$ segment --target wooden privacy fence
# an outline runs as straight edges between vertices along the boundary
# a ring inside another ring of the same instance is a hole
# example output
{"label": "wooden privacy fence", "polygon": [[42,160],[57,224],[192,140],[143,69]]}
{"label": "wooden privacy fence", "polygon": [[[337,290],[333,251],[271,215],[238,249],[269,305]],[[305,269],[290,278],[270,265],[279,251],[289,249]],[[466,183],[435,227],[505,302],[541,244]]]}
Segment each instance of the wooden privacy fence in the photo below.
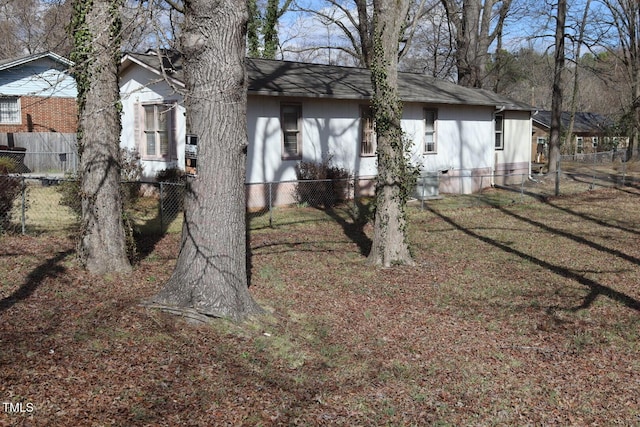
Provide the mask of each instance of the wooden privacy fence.
{"label": "wooden privacy fence", "polygon": [[[24,173],[55,174],[75,173],[78,167],[77,144],[77,138],[75,133],[34,132],[29,133],[0,134],[0,146],[7,146],[12,148],[16,148],[20,147],[25,149],[22,162],[19,166],[19,172]],[[12,153],[11,151],[3,152],[0,155]]]}

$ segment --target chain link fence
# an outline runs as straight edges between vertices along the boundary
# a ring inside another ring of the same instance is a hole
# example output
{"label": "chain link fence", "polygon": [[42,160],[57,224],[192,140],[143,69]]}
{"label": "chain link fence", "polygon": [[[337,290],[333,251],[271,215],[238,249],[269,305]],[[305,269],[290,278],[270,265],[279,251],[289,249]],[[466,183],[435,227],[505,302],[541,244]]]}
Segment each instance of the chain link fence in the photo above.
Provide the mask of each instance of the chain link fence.
{"label": "chain link fence", "polygon": [[[530,174],[481,175],[458,171],[424,173],[419,178],[409,204],[410,209],[425,209],[431,206],[440,208],[525,203],[536,200],[545,200],[551,197],[585,192],[599,188],[618,188],[640,185],[640,171],[627,171],[628,163],[613,160],[603,161],[596,157],[575,162],[562,161],[560,170],[554,174],[535,173]],[[246,184],[246,201],[249,226],[253,229],[334,218],[336,213],[362,219],[367,213],[375,192],[375,177],[357,177],[343,180],[284,181],[254,184]],[[0,179],[0,232],[19,233],[34,235],[46,233],[76,233],[79,225],[79,201],[70,204],[64,189],[70,181],[61,178],[3,175]],[[158,236],[168,232],[180,232],[182,224],[182,215],[185,187],[184,183],[162,182],[127,182],[122,184],[126,211],[133,227],[139,234]],[[73,186],[66,193],[74,194]]]}

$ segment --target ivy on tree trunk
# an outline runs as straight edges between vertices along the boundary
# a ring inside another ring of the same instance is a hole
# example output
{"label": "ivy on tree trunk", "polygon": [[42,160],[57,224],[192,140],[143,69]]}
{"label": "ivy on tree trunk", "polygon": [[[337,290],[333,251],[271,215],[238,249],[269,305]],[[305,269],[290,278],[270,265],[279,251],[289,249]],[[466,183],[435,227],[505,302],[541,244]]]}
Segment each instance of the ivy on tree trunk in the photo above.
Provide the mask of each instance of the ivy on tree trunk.
{"label": "ivy on tree trunk", "polygon": [[121,109],[119,93],[118,74],[121,24],[120,17],[123,0],[75,0],[73,6],[74,10],[70,29],[75,42],[71,58],[75,63],[74,71],[78,89],[79,119],[78,139],[79,143],[82,213],[81,222],[81,233],[78,249],[79,258],[88,271],[97,274],[129,272],[131,268],[127,255],[126,235],[123,220],[122,199],[120,189],[120,152],[119,147],[121,126],[120,119]]}
{"label": "ivy on tree trunk", "polygon": [[388,267],[397,264],[413,264],[407,236],[407,223],[405,211],[411,170],[405,155],[405,143],[401,127],[402,106],[398,94],[397,66],[398,62],[398,42],[408,11],[408,0],[374,0],[374,29],[373,52],[371,63],[372,83],[375,91],[373,103],[376,127],[378,172],[376,184],[374,231],[372,247],[368,260],[371,264]]}

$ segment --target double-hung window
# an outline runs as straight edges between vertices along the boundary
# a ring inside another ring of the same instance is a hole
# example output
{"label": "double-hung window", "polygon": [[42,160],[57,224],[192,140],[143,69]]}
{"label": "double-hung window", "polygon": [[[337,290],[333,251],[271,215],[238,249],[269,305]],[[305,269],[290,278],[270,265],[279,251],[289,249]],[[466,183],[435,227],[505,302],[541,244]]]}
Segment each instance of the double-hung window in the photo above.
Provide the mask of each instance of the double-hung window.
{"label": "double-hung window", "polygon": [[494,122],[495,136],[495,150],[504,150],[504,116],[501,114],[496,114]]}
{"label": "double-hung window", "polygon": [[21,124],[21,116],[20,99],[17,97],[0,97],[0,124]]}
{"label": "double-hung window", "polygon": [[423,154],[437,154],[437,143],[436,136],[437,110],[429,109],[424,109],[424,139]]}
{"label": "double-hung window", "polygon": [[364,157],[374,156],[376,153],[376,135],[374,117],[372,108],[369,106],[362,106],[360,110],[361,135],[360,146],[360,155]]}
{"label": "double-hung window", "polygon": [[173,105],[161,103],[163,104],[145,104],[142,106],[144,118],[144,138],[142,150],[143,157],[161,159],[169,158],[172,135],[172,121]]}
{"label": "double-hung window", "polygon": [[576,137],[576,145],[577,153],[579,154],[584,152],[584,141],[583,137]]}
{"label": "double-hung window", "polygon": [[302,106],[299,104],[281,104],[281,111],[282,143],[282,158],[288,160],[294,160],[301,159],[302,155]]}

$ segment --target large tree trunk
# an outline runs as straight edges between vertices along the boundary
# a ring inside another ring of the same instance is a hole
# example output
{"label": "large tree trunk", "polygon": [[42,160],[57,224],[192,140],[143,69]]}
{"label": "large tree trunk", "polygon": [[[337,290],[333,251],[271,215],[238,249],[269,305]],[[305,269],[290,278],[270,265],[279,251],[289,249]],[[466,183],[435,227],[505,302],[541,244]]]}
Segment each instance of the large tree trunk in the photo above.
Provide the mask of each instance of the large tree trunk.
{"label": "large tree trunk", "polygon": [[551,121],[550,126],[549,153],[548,171],[554,174],[557,170],[557,165],[560,159],[560,148],[561,124],[563,93],[562,88],[562,77],[564,66],[565,53],[564,50],[565,45],[564,36],[566,13],[566,0],[559,0],[557,6],[556,28],[555,35],[554,75],[552,95]]}
{"label": "large tree trunk", "polygon": [[[440,0],[446,11],[449,22],[452,27],[456,43],[456,50],[455,54],[458,79],[458,84],[467,87],[482,88],[486,74],[486,68],[489,57],[489,47],[501,32],[511,4],[511,0],[487,0],[483,2],[479,0]],[[495,6],[500,3],[499,7]]]}
{"label": "large tree trunk", "polygon": [[187,91],[185,102],[188,117],[187,130],[198,137],[197,177],[188,179],[181,248],[174,272],[159,294],[151,301],[159,305],[173,307],[180,311],[194,313],[200,317],[220,317],[240,320],[261,311],[250,295],[248,289],[244,183],[248,140],[246,115],[247,95],[245,63],[245,38],[248,13],[246,3],[232,0],[211,1],[207,0],[193,0],[185,3],[185,17],[181,42]]}
{"label": "large tree trunk", "polygon": [[122,0],[99,0],[87,1],[77,0],[74,9],[74,33],[75,47],[72,57],[76,63],[76,78],[78,83],[79,113],[80,170],[82,207],[81,236],[78,249],[79,258],[87,270],[96,274],[127,272],[131,270],[126,248],[126,235],[123,224],[120,182],[119,139],[121,127],[118,78],[120,15]]}
{"label": "large tree trunk", "polygon": [[407,162],[401,125],[402,106],[398,94],[397,68],[398,58],[398,43],[400,32],[407,16],[408,0],[374,0],[374,40],[371,70],[372,74],[372,82],[375,90],[374,105],[377,140],[378,173],[376,185],[376,207],[372,248],[368,259],[371,264],[388,267],[395,264],[413,264],[409,248],[405,211],[406,197]]}

